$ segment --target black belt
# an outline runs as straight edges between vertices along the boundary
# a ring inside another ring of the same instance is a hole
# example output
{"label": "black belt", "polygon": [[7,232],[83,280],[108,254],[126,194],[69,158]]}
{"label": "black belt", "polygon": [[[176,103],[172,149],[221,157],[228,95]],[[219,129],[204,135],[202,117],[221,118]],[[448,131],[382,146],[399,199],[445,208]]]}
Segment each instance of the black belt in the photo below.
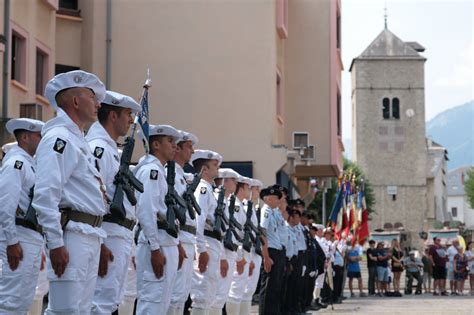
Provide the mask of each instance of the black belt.
{"label": "black belt", "polygon": [[61,214],[61,218],[62,226],[64,227],[66,226],[68,221],[72,221],[87,224],[93,227],[101,227],[103,221],[103,217],[86,213],[71,209],[72,208],[61,208],[60,210]]}
{"label": "black belt", "polygon": [[209,230],[204,230],[204,235],[208,237],[213,238],[219,241],[223,240],[222,239],[222,236],[220,232],[213,231]]}
{"label": "black belt", "polygon": [[180,228],[181,231],[184,231],[194,235],[196,235],[196,227],[188,225],[181,225]]}
{"label": "black belt", "polygon": [[33,223],[22,218],[16,217],[15,220],[15,224],[32,230],[37,232],[41,234],[43,233],[43,230],[41,225],[36,225]]}
{"label": "black belt", "polygon": [[103,217],[103,222],[115,223],[116,224],[126,228],[129,230],[133,230],[134,226],[135,226],[136,222],[135,220],[124,218],[126,219],[121,220],[110,214],[108,214]]}

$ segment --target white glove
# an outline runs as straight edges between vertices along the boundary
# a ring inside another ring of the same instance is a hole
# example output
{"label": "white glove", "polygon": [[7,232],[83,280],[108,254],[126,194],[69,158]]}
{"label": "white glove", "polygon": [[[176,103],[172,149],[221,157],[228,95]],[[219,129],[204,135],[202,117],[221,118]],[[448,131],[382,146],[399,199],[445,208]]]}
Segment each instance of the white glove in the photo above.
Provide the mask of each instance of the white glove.
{"label": "white glove", "polygon": [[316,276],[316,271],[313,271],[309,273],[309,275],[311,278],[315,278]]}
{"label": "white glove", "polygon": [[303,277],[305,275],[306,267],[304,264],[302,267],[302,272],[301,277]]}

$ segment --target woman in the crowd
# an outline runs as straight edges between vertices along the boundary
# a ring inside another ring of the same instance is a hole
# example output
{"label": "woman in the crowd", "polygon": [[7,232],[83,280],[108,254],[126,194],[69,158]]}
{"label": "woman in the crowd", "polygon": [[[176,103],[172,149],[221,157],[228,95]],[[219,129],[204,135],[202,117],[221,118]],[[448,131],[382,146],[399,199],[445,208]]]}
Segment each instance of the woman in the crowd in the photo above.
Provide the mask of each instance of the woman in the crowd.
{"label": "woman in the crowd", "polygon": [[399,296],[401,296],[400,289],[400,282],[401,274],[403,271],[403,267],[402,263],[403,253],[400,247],[400,245],[397,239],[393,239],[391,245],[390,254],[391,260],[391,264],[393,275],[393,281],[394,295]]}

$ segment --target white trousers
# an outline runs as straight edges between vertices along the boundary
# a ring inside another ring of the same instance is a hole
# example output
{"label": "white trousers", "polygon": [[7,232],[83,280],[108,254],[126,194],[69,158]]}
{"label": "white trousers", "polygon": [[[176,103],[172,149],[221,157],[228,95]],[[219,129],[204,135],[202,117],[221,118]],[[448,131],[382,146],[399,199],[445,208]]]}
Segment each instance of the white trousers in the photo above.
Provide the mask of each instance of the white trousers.
{"label": "white trousers", "polygon": [[228,302],[235,304],[240,304],[244,295],[246,286],[249,280],[249,267],[251,260],[251,253],[244,251],[244,259],[246,260],[246,264],[244,266],[244,270],[242,274],[239,274],[236,267],[232,275],[232,280],[229,292],[228,298]]}
{"label": "white trousers", "polygon": [[196,259],[194,262],[194,267],[192,283],[191,294],[193,313],[197,310],[209,310],[214,299],[215,299],[217,290],[217,283],[220,276],[220,263],[221,249],[216,246],[207,246],[207,252],[209,256],[209,260],[207,268],[205,272],[201,273],[198,268],[198,254],[196,254]]}
{"label": "white trousers", "polygon": [[128,269],[127,274],[124,293],[124,297],[119,307],[119,314],[124,315],[133,315],[134,303],[137,296],[136,284],[137,280],[135,267],[132,262],[132,258],[135,259],[135,245],[132,241],[132,257],[131,257]]}
{"label": "white trousers", "polygon": [[320,289],[322,289],[324,285],[325,276],[326,272],[323,272],[323,273],[317,276],[315,284],[315,288]]}
{"label": "white trousers", "polygon": [[162,277],[158,279],[155,275],[151,263],[151,253],[149,245],[145,243],[139,243],[138,246],[136,259],[137,263],[137,290],[138,300],[136,313],[142,315],[153,315],[166,314],[170,305],[171,295],[176,277],[178,265],[178,250],[177,246],[163,246],[160,249],[166,260]]}
{"label": "white trousers", "polygon": [[181,315],[184,308],[185,303],[190,293],[192,285],[193,272],[193,268],[195,253],[195,248],[194,244],[188,243],[182,243],[182,247],[186,253],[187,258],[183,262],[181,269],[177,271],[177,275],[171,298],[170,311],[168,314],[172,314],[174,310],[181,310]]}
{"label": "white trousers", "polygon": [[[236,263],[237,253],[229,251],[230,250],[225,250],[226,254],[225,253],[225,258],[227,261],[229,266],[226,277],[222,277],[220,273],[220,267],[219,270],[218,280],[217,287],[217,291],[214,299],[211,305],[211,309],[218,310],[219,315],[222,313],[222,309],[227,301],[231,284],[233,279],[233,275],[236,268]],[[223,259],[223,257],[220,258]]]}
{"label": "white trousers", "polygon": [[66,314],[71,315],[82,314],[90,314],[92,306],[92,300],[94,293],[96,283],[100,253],[100,238],[95,236],[80,233],[66,230],[63,235],[64,243],[69,255],[69,262],[63,274],[59,279],[55,274],[51,266],[51,262],[49,258],[49,250],[47,254],[47,275],[50,282],[49,297],[49,303],[45,315],[60,314]]}
{"label": "white trousers", "polygon": [[92,313],[97,315],[101,314],[105,315],[109,315],[117,309],[122,300],[124,295],[126,279],[130,262],[132,240],[128,240],[120,237],[109,237],[103,240],[106,247],[110,249],[114,257],[113,261],[109,262],[107,274],[103,277],[99,277],[98,276],[93,300]]}
{"label": "white trousers", "polygon": [[251,258],[253,262],[255,265],[252,276],[249,277],[245,289],[244,293],[242,297],[242,301],[251,302],[252,300],[253,294],[254,294],[258,284],[260,273],[261,266],[262,262],[262,257],[254,252],[252,250]]}
{"label": "white trousers", "polygon": [[[16,270],[12,271],[9,266],[6,252],[7,244],[5,241],[0,241],[0,314],[26,314],[32,304],[35,293],[36,286],[41,262],[41,258],[42,242],[31,242],[20,234],[19,238],[23,253],[23,258],[20,262]],[[31,233],[37,233],[33,231]]]}

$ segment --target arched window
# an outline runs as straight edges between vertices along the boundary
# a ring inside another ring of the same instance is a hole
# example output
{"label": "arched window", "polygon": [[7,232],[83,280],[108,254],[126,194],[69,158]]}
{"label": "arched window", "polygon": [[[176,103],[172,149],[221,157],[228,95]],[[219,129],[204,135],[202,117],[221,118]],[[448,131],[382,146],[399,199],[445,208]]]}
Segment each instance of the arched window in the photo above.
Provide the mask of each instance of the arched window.
{"label": "arched window", "polygon": [[383,119],[389,119],[390,117],[390,102],[389,98],[384,98],[383,101],[382,106],[383,104]]}
{"label": "arched window", "polygon": [[400,103],[398,98],[393,98],[392,101],[392,118],[396,119],[400,119],[400,107],[399,103]]}

